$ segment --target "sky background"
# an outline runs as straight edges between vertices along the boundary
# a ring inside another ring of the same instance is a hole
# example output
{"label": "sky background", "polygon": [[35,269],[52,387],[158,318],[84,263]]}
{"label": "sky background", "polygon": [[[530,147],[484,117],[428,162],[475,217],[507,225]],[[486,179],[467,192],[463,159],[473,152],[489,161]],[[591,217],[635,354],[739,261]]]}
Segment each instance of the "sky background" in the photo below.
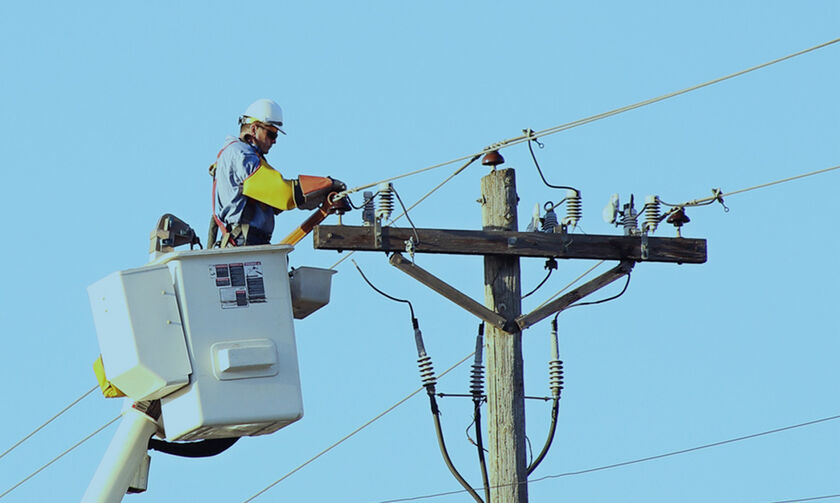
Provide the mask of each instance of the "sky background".
{"label": "sky background", "polygon": [[[840,37],[840,3],[833,1],[645,1],[635,2],[177,2],[16,2],[0,18],[0,132],[4,152],[5,274],[0,296],[3,349],[0,452],[96,384],[90,365],[99,353],[86,287],[108,274],[146,263],[149,233],[162,213],[173,212],[205,236],[210,207],[209,165],[249,103],[265,96],[283,105],[288,136],[280,138],[267,159],[285,175],[331,175],[354,187],[479,151],[526,128],[544,129],[688,87]],[[555,444],[533,479],[627,461],[840,414],[837,197],[840,171],[726,198],[728,214],[718,205],[689,210],[684,236],[708,239],[708,262],[702,265],[638,264],[627,292],[614,302],[570,310],[558,318],[566,377]],[[709,196],[713,187],[731,191],[840,164],[840,48],[838,44],[723,83],[546,138],[537,154],[550,183],[576,186],[583,192],[582,230],[590,234],[621,234],[600,218],[611,193],[679,202]],[[130,502],[244,501],[420,386],[407,309],[372,292],[347,260],[337,268],[330,305],[296,325],[305,418],[270,436],[246,438],[218,457],[194,460],[153,453],[148,493],[125,497]],[[840,420],[631,466],[534,482],[529,487],[531,501],[644,502],[766,502],[840,494]],[[426,398],[420,394],[255,500],[377,502],[461,489],[441,461]],[[442,371],[473,351],[477,320],[390,266],[380,252],[352,256],[380,289],[412,301],[437,370]],[[0,494],[119,413],[121,402],[91,395],[0,461]],[[115,430],[113,425],[2,499],[6,502],[78,501]],[[475,164],[410,213],[416,226],[433,228],[480,229],[479,186],[488,169]],[[444,430],[456,465],[473,485],[481,484],[475,451],[464,433],[471,421],[470,399],[441,400]],[[542,185],[524,144],[503,151],[508,166],[516,169],[521,230],[535,203],[562,199],[563,193]],[[483,300],[483,265],[480,257],[417,256],[417,263],[478,300]],[[523,333],[526,394],[547,395],[548,319]],[[526,313],[594,264],[565,260],[544,287],[522,303]],[[451,165],[394,183],[404,201],[414,202],[455,169]],[[529,400],[526,423],[535,455],[546,438],[550,405]],[[309,237],[291,254],[291,265],[328,267],[342,257],[335,252],[313,250]],[[439,381],[439,392],[467,393],[469,362]],[[523,259],[523,292],[544,278],[543,259]],[[279,215],[275,242],[307,216],[301,211]],[[617,294],[623,280],[593,295],[591,300]],[[426,501],[467,501],[464,493]],[[675,236],[672,226],[662,225],[655,236]],[[360,223],[357,212],[344,222]]]}

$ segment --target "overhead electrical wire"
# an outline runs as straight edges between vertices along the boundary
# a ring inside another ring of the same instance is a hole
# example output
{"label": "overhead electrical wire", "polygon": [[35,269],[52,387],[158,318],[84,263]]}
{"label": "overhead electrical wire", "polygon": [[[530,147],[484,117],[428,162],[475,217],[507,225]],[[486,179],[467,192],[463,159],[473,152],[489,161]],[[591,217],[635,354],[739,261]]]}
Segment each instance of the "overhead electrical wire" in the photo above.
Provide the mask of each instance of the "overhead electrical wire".
{"label": "overhead electrical wire", "polygon": [[[835,415],[814,420],[737,437],[684,449],[627,461],[585,469],[540,477],[522,482],[529,484],[546,480],[580,475],[622,467],[679,455],[729,444],[764,436],[835,420],[840,419],[840,415]],[[465,491],[449,491],[412,497],[380,501],[376,503],[396,503],[434,498],[463,493]],[[800,500],[789,500],[774,503],[791,503],[801,501],[812,501],[816,499],[802,499]],[[823,499],[840,496],[840,495],[818,497]],[[512,484],[506,484],[493,487],[504,487]]]}
{"label": "overhead electrical wire", "polygon": [[355,261],[356,260],[351,260],[365,282],[374,290],[378,293],[387,298],[393,301],[407,304],[409,308],[412,321],[416,319],[415,314],[412,303],[406,299],[402,299],[394,297],[384,292],[372,284]]}
{"label": "overhead electrical wire", "polygon": [[697,199],[685,202],[681,204],[672,204],[659,200],[663,205],[679,208],[684,207],[703,206],[718,201],[722,201],[724,197],[729,197],[738,194],[768,187],[816,175],[821,174],[840,169],[840,165],[809,172],[798,175],[745,188],[728,192],[721,192],[716,189],[714,195],[704,198]]}
{"label": "overhead electrical wire", "polygon": [[675,97],[744,75],[829,46],[840,42],[840,38],[836,38],[814,46],[752,67],[711,80],[686,88],[605,112],[538,131],[527,129],[522,135],[498,142],[474,154],[463,156],[427,167],[391,177],[383,180],[346,190],[340,193],[341,196],[376,186],[382,183],[386,183],[418,174],[468,159],[474,156],[478,157],[492,150],[497,150],[527,142],[574,128]]}
{"label": "overhead electrical wire", "polygon": [[527,293],[521,296],[521,300],[522,299],[526,298],[534,293],[538,290],[544,285],[551,275],[553,271],[557,269],[558,265],[557,261],[554,257],[550,257],[546,259],[544,268],[548,270],[548,272],[542,281],[533,289]]}
{"label": "overhead electrical wire", "polygon": [[551,275],[554,269],[548,269],[548,273],[546,275],[543,279],[537,286],[527,293],[521,296],[521,299],[524,299],[531,295],[541,288],[544,285]]}
{"label": "overhead electrical wire", "polygon": [[[545,177],[542,171],[531,144],[533,142],[537,142],[541,149],[543,144],[538,142],[538,141],[535,137],[533,140],[528,142],[528,148],[533,161],[536,168],[540,177],[545,185],[550,188],[559,189],[564,189],[578,191],[574,187],[559,185],[555,185],[548,182]],[[532,130],[528,129],[530,130],[526,130],[526,134]]]}
{"label": "overhead electrical wire", "polygon": [[[608,302],[616,299],[622,296],[626,292],[630,282],[631,276],[631,272],[626,272],[626,281],[624,286],[622,290],[617,294],[613,296],[595,301],[585,302],[580,302],[567,306],[564,310],[576,307],[599,304]],[[561,314],[558,311],[557,315]]]}
{"label": "overhead electrical wire", "polygon": [[26,482],[58,460],[96,435],[121,418],[122,414],[117,416],[84,438],[72,446],[61,453],[29,475],[8,489],[0,495],[0,499],[1,499]]}
{"label": "overhead electrical wire", "polygon": [[53,421],[62,415],[98,388],[98,385],[94,385],[93,387],[79,397],[77,398],[52,417],[25,436],[16,443],[4,451],[0,456],[1,459],[30,438]]}
{"label": "overhead electrical wire", "polygon": [[601,260],[595,264],[580,275],[574,279],[568,284],[542,303],[536,308],[538,309],[544,306],[550,302],[555,298],[571,287],[594,270],[601,265],[607,261]]}
{"label": "overhead electrical wire", "polygon": [[791,499],[774,501],[768,503],[801,503],[822,500],[840,498],[840,494],[835,494],[831,495],[826,495],[814,497],[810,497],[795,499]]}

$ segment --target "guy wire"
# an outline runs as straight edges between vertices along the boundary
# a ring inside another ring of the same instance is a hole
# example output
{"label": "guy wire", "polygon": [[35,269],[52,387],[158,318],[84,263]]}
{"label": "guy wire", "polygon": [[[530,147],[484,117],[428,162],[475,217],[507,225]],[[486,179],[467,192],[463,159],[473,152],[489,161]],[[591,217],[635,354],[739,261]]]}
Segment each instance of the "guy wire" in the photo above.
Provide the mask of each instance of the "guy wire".
{"label": "guy wire", "polygon": [[94,385],[92,388],[76,399],[56,414],[6,450],[0,455],[0,459],[1,459],[13,450],[19,446],[49,424],[74,406],[98,388],[98,385]]}
{"label": "guy wire", "polygon": [[123,416],[119,415],[114,418],[63,452],[13,486],[8,489],[0,495],[0,499],[12,492],[12,491],[26,482],[58,460],[93,437],[118,420]]}

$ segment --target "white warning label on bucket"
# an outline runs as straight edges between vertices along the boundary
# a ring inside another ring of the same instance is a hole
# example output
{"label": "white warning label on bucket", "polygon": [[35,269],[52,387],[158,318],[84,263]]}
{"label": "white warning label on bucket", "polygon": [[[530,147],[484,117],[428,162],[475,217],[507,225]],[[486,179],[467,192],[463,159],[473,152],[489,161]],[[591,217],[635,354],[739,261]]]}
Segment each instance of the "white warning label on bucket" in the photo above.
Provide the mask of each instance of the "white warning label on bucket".
{"label": "white warning label on bucket", "polygon": [[263,303],[267,302],[265,291],[264,277],[261,262],[237,262],[239,263],[219,264],[211,265],[209,269],[210,276],[219,292],[220,306],[224,309],[245,308],[254,303]]}

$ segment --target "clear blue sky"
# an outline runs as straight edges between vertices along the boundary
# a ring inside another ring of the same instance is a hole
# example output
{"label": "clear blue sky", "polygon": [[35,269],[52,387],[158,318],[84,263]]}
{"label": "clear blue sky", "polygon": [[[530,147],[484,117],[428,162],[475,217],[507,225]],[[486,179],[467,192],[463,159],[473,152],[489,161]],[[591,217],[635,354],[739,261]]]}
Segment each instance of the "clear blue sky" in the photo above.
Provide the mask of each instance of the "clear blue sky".
{"label": "clear blue sky", "polygon": [[[173,212],[205,235],[211,194],[207,167],[249,102],[272,97],[285,108],[287,129],[268,159],[285,174],[329,174],[356,186],[465,155],[529,128],[543,129],[704,82],[839,37],[840,3],[827,1],[596,2],[273,2],[13,3],[0,18],[0,129],[4,159],[5,269],[0,318],[3,328],[1,451],[95,384],[91,364],[99,352],[85,288],[108,273],[145,264],[149,233],[162,213]],[[709,239],[706,265],[639,264],[626,295],[611,303],[571,310],[559,318],[566,379],[555,446],[533,477],[552,475],[639,458],[840,414],[837,205],[840,171],[727,198],[728,214],[717,205],[692,211],[684,235]],[[727,82],[550,137],[538,154],[550,182],[579,187],[584,195],[582,228],[589,234],[619,234],[600,219],[611,193],[683,201],[707,196],[714,186],[730,191],[840,164],[840,44]],[[245,439],[218,457],[194,461],[153,453],[149,491],[126,502],[243,501],[420,386],[407,312],[369,290],[347,260],[335,275],[332,304],[296,326],[305,411],[303,420],[270,436]],[[840,422],[836,421],[702,451],[596,473],[539,481],[530,486],[531,501],[766,502],[840,493]],[[440,459],[426,399],[419,395],[256,500],[373,502],[459,489]],[[477,320],[393,269],[380,253],[353,255],[377,286],[413,301],[437,369],[443,370],[472,351]],[[0,493],[119,413],[121,403],[96,395],[89,398],[0,461]],[[77,501],[115,430],[112,426],[4,498],[4,502]],[[479,182],[486,169],[475,165],[411,213],[418,227],[476,229],[480,227]],[[455,462],[469,480],[478,485],[478,463],[464,433],[471,420],[469,400],[446,399],[442,417]],[[483,294],[481,258],[421,256],[418,263],[479,300]],[[521,229],[534,204],[562,197],[541,184],[524,145],[502,152],[517,173]],[[524,333],[527,394],[547,394],[548,325],[545,321]],[[546,286],[524,303],[526,312],[592,265],[590,261],[563,262]],[[452,171],[447,167],[395,183],[404,201],[415,201]],[[537,452],[545,437],[550,407],[537,401],[527,405],[528,436]],[[292,265],[331,266],[339,257],[335,252],[315,251],[307,238],[291,256]],[[440,381],[440,391],[467,392],[467,364]],[[524,290],[543,278],[542,259],[522,260]],[[278,234],[299,224],[306,215],[294,211],[277,217]],[[466,501],[463,494],[428,501]],[[663,225],[656,235],[674,236],[673,229]],[[615,294],[619,283],[594,296]]]}

